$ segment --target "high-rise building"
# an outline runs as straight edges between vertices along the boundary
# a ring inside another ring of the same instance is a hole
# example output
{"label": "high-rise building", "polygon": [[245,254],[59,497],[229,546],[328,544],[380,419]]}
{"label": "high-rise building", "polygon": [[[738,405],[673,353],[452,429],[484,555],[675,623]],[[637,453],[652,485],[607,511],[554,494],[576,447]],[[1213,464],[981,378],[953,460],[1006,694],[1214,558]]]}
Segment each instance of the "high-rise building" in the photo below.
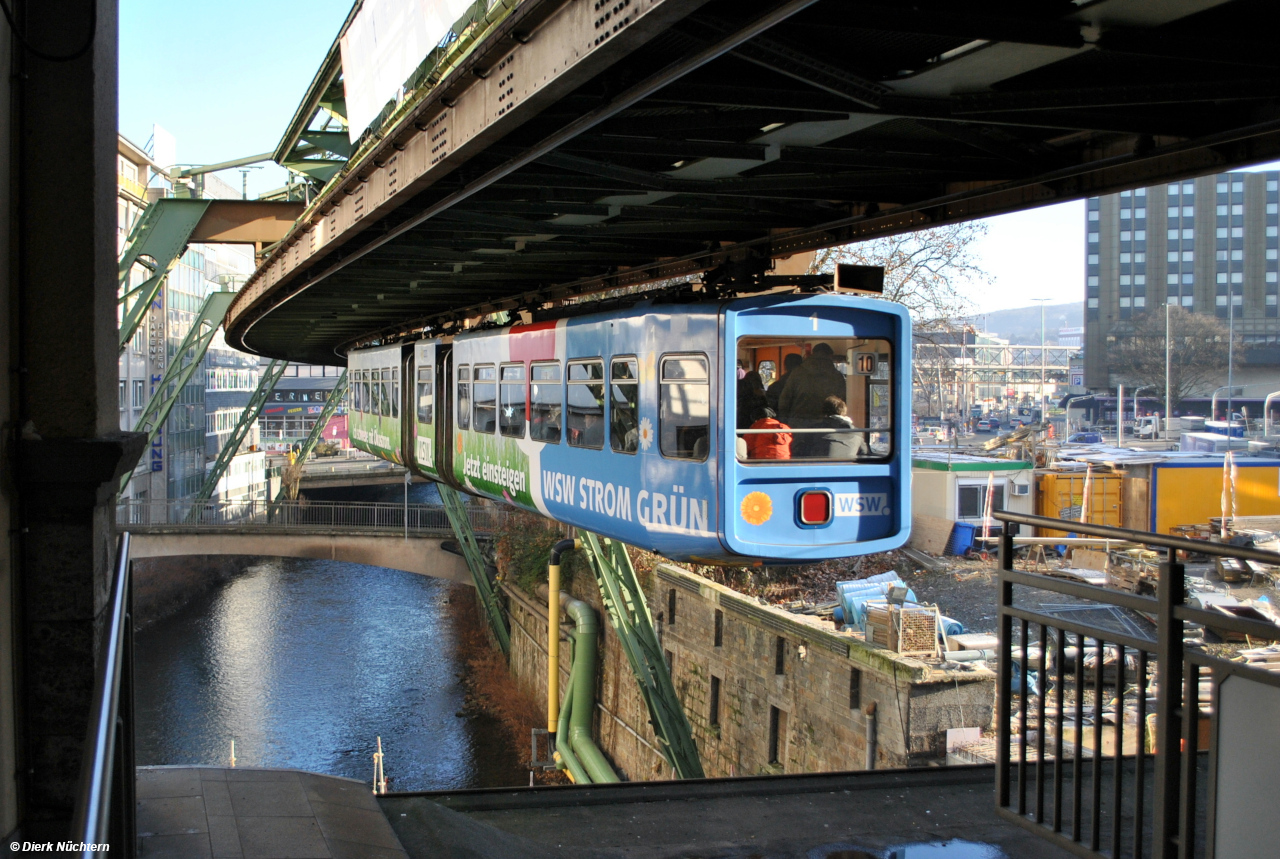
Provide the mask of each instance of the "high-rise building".
{"label": "high-rise building", "polygon": [[[1280,339],[1277,280],[1280,216],[1280,171],[1222,174],[1091,198],[1087,201],[1084,384],[1097,391],[1113,387],[1107,357],[1110,340],[1124,336],[1140,314],[1162,311],[1166,302],[1231,323],[1245,358],[1236,370],[1234,384],[1240,386],[1278,380],[1277,343]],[[1226,366],[1212,386],[1225,384]]]}

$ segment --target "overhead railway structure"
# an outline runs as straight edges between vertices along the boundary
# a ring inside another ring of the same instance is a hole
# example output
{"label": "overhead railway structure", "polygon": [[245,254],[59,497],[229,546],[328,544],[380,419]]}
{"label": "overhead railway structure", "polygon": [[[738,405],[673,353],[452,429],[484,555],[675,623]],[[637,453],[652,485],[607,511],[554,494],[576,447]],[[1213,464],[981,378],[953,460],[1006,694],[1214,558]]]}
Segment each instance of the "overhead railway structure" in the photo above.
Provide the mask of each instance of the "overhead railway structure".
{"label": "overhead railway structure", "polygon": [[1255,163],[1280,156],[1280,61],[1266,37],[1269,5],[1253,0],[1109,0],[1041,3],[796,0],[504,0],[488,29],[441,80],[413,91],[347,160],[342,139],[311,121],[341,111],[341,64],[336,42],[277,154],[298,163],[309,152],[328,184],[242,290],[228,316],[228,341],[242,349],[297,361],[339,364],[349,349],[421,331],[438,331],[487,312],[533,308],[577,295],[710,271],[713,280],[749,281],[778,257],[860,239],[1006,212]]}

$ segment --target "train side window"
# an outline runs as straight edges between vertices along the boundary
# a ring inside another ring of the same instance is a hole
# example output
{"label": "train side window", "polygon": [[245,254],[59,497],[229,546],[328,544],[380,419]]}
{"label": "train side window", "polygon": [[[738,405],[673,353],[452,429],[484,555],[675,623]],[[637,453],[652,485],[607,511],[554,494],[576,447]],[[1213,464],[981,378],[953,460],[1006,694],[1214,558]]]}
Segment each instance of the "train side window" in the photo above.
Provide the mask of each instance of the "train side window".
{"label": "train side window", "polygon": [[370,405],[370,414],[374,416],[381,416],[383,407],[383,403],[381,373],[380,369],[371,371],[370,391],[372,395]]}
{"label": "train side window", "polygon": [[664,457],[705,460],[708,454],[710,427],[710,408],[709,379],[707,359],[700,355],[675,355],[661,357],[659,418],[660,448]]}
{"label": "train side window", "polygon": [[433,401],[434,397],[433,380],[433,366],[425,366],[419,368],[417,372],[417,415],[419,423],[430,424],[433,420]]}
{"label": "train side window", "polygon": [[501,434],[510,437],[523,438],[525,434],[526,418],[526,378],[525,367],[522,363],[501,366],[500,407],[498,422]]}
{"label": "train side window", "polygon": [[604,377],[603,360],[571,361],[568,367],[567,404],[568,412],[568,441],[571,446],[600,449],[604,446]]}
{"label": "train side window", "polygon": [[389,401],[390,417],[399,419],[399,405],[401,401],[400,392],[400,372],[399,368],[392,368],[390,371],[390,379],[389,384],[390,394]]}
{"label": "train side window", "polygon": [[361,393],[360,382],[362,375],[361,371],[357,370],[350,371],[348,390],[349,410],[355,412],[363,412],[363,404],[361,398]]}
{"label": "train side window", "polygon": [[458,366],[457,371],[457,406],[455,418],[458,429],[467,430],[470,426],[470,366]]}
{"label": "train side window", "polygon": [[473,416],[472,427],[474,431],[489,434],[494,434],[497,414],[496,401],[497,395],[496,368],[491,365],[474,367],[473,398]]}
{"label": "train side window", "polygon": [[560,365],[556,362],[548,364],[535,364],[531,366],[530,407],[530,433],[533,440],[549,443],[560,443],[562,420],[562,393]]}
{"label": "train side window", "polygon": [[640,430],[638,414],[639,379],[637,358],[632,357],[612,359],[611,368],[610,436],[612,449],[617,452],[636,453],[638,447]]}

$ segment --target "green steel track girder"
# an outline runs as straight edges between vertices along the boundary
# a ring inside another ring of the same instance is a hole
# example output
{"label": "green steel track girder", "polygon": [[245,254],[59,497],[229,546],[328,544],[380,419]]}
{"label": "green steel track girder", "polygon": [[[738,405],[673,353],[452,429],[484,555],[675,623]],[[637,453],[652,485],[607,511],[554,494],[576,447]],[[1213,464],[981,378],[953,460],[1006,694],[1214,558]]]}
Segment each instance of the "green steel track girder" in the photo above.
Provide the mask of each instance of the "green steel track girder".
{"label": "green steel track girder", "polygon": [[[163,198],[153,202],[136,222],[119,260],[119,302],[125,306],[119,332],[118,349],[123,352],[151,306],[169,272],[183,254],[192,233],[210,205],[211,200]],[[150,276],[139,285],[128,289],[128,280],[134,264],[140,264],[150,270]]]}
{"label": "green steel track girder", "polygon": [[497,597],[497,592],[475,538],[461,494],[452,488],[438,483],[438,489],[453,530],[458,540],[472,575],[478,597],[483,607],[491,629],[504,656],[510,656],[510,634]]}
{"label": "green steel track girder", "polygon": [[677,776],[681,778],[703,778],[704,774],[690,724],[675,690],[641,585],[623,544],[579,529],[578,534],[596,577],[604,605],[627,657],[650,715],[655,734]]}
{"label": "green steel track girder", "polygon": [[189,515],[197,515],[198,505],[210,499],[216,487],[259,415],[268,398],[288,365],[287,361],[273,360],[263,373],[257,386],[241,414],[226,443],[222,448],[213,466],[195,497],[195,502]]}
{"label": "green steel track girder", "polygon": [[[200,367],[207,348],[218,330],[235,295],[229,292],[215,292],[208,296],[193,321],[190,329],[175,353],[133,430],[147,434],[148,447],[164,423],[191,377]],[[131,471],[122,478],[119,488],[122,492],[133,475]]]}
{"label": "green steel track girder", "polygon": [[[310,433],[300,449],[296,461],[304,463],[310,455],[319,441],[328,422],[345,396],[347,383],[347,370],[344,369],[328,398]],[[288,494],[288,488],[283,481],[274,502],[279,502],[285,499]]]}

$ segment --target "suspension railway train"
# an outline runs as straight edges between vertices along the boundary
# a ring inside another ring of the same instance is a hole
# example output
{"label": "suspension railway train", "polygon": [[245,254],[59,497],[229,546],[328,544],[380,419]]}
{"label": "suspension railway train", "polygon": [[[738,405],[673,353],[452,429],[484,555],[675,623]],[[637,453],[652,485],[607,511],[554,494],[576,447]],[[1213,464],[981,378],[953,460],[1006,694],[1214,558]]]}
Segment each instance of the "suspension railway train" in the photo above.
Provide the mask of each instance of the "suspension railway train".
{"label": "suspension railway train", "polygon": [[[791,563],[879,552],[904,544],[910,526],[910,320],[900,304],[839,293],[756,297],[694,304],[641,303],[616,311],[359,350],[348,354],[350,436],[355,447],[406,466],[422,477],[531,511],[680,560],[708,563]],[[790,448],[769,429],[750,429],[759,412],[759,386],[742,374],[756,372],[772,391],[763,394],[789,428]],[[816,407],[830,413],[844,406],[848,420],[814,416]],[[757,410],[738,419],[748,397]],[[776,444],[747,444],[755,434]]]}

